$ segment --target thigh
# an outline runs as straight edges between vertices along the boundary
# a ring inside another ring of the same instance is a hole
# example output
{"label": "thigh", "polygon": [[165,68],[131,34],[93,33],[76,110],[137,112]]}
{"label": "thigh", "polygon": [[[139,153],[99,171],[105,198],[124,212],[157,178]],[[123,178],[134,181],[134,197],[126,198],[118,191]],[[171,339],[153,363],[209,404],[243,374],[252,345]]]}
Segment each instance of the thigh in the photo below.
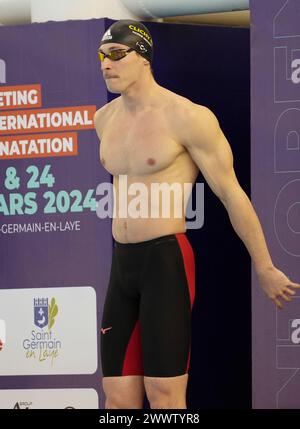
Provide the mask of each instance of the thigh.
{"label": "thigh", "polygon": [[[189,365],[191,334],[191,316],[193,291],[186,270],[186,265],[181,248],[175,236],[174,239],[159,243],[151,248],[147,258],[147,263],[143,274],[144,284],[142,289],[140,313],[144,371],[144,375],[148,377],[176,377],[187,374]],[[189,274],[190,278],[195,274]],[[191,252],[190,257],[194,258]]]}
{"label": "thigh", "polygon": [[122,290],[117,270],[115,256],[113,257],[110,280],[104,306],[101,329],[101,358],[103,374],[104,377],[114,377],[130,375],[143,375],[142,359],[141,354],[141,345],[139,315],[139,299],[126,295]]}

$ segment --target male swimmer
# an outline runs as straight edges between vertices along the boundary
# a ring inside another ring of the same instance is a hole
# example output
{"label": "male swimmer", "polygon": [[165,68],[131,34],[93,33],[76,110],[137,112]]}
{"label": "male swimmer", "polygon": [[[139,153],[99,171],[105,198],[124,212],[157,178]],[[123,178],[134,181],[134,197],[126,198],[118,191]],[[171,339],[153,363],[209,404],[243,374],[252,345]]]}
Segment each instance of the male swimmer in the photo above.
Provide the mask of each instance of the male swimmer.
{"label": "male swimmer", "polygon": [[[234,170],[232,152],[213,112],[208,109],[170,91],[157,84],[152,73],[153,41],[148,29],[141,23],[130,20],[122,20],[113,24],[106,32],[101,40],[98,53],[105,82],[109,91],[121,95],[98,110],[94,118],[95,127],[100,141],[100,158],[103,165],[112,176],[117,197],[120,189],[120,175],[126,175],[128,187],[136,183],[142,183],[150,193],[152,183],[194,183],[200,170],[211,188],[225,206],[234,229],[246,246],[254,264],[262,288],[278,307],[282,308],[283,301],[290,301],[299,285],[290,281],[287,276],[273,265],[259,220],[249,199],[238,183]],[[142,408],[145,392],[152,409],[186,409],[186,392],[190,354],[190,334],[191,314],[194,297],[194,265],[193,252],[185,234],[185,216],[173,216],[178,205],[184,205],[183,200],[172,204],[169,218],[153,216],[144,217],[124,216],[113,217],[112,232],[115,241],[110,280],[104,308],[101,335],[101,353],[103,373],[103,386],[106,397],[105,408]],[[121,205],[126,203],[126,199],[121,199]]]}

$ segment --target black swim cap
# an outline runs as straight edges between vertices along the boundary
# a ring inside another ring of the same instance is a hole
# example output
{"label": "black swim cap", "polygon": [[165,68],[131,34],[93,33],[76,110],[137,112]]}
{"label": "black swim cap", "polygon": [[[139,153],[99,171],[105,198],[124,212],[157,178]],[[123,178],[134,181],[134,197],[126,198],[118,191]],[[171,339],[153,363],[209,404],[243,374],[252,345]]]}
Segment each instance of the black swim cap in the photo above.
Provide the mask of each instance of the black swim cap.
{"label": "black swim cap", "polygon": [[141,23],[137,21],[133,20],[120,20],[110,26],[103,36],[99,48],[104,44],[111,43],[118,43],[123,44],[135,50],[139,54],[146,59],[151,63],[153,58],[153,43],[152,38],[148,29]]}

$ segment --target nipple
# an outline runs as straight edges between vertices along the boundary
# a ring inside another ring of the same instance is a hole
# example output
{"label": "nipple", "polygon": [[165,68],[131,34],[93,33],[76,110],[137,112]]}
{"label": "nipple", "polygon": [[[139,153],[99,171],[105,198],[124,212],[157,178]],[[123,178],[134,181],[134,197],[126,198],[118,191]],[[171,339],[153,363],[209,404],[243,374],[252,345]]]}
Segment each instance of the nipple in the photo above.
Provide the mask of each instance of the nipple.
{"label": "nipple", "polygon": [[151,158],[148,158],[147,163],[148,165],[152,166],[156,164],[156,163],[155,159]]}

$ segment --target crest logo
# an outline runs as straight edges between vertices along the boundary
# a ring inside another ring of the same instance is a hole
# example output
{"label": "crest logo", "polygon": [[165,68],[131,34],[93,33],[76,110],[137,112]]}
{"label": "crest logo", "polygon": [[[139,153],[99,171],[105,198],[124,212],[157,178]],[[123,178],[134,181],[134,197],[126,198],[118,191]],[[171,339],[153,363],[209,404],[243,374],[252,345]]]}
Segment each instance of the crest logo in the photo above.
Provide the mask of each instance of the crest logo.
{"label": "crest logo", "polygon": [[34,301],[34,325],[41,329],[48,325],[49,332],[53,326],[55,322],[55,318],[58,313],[58,307],[56,303],[55,298],[52,298],[49,306],[48,304],[48,298],[35,298]]}

